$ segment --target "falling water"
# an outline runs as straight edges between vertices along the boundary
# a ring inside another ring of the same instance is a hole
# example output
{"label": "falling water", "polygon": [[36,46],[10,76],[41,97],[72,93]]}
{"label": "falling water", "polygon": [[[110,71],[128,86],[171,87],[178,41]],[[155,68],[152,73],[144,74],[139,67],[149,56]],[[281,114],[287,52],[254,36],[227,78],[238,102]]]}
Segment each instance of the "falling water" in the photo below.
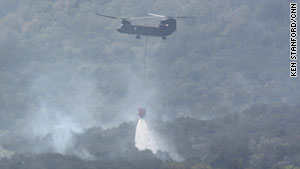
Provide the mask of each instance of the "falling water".
{"label": "falling water", "polygon": [[159,136],[158,138],[156,133],[151,130],[148,126],[146,122],[143,118],[140,118],[137,124],[135,136],[135,145],[139,150],[143,150],[147,149],[152,151],[152,152],[156,154],[158,151],[158,150],[166,152],[168,152],[171,158],[176,161],[180,161],[185,160],[171,147],[166,145],[160,138]]}
{"label": "falling water", "polygon": [[135,145],[139,150],[143,150],[148,149],[155,153],[158,149],[156,145],[155,139],[153,133],[150,131],[146,122],[144,119],[140,118],[137,124],[135,136]]}

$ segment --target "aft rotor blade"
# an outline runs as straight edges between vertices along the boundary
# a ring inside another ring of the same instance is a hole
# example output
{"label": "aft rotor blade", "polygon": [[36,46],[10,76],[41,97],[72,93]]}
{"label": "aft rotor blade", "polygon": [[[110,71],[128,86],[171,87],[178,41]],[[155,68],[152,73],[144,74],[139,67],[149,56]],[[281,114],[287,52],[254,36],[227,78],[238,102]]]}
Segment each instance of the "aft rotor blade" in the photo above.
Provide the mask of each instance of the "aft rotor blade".
{"label": "aft rotor blade", "polygon": [[151,19],[156,18],[158,17],[150,16],[147,16],[143,17],[137,17],[125,18],[128,19],[132,20],[145,19]]}
{"label": "aft rotor blade", "polygon": [[183,19],[190,18],[200,18],[197,16],[177,16],[175,17],[170,17],[173,18]]}
{"label": "aft rotor blade", "polygon": [[161,15],[150,13],[148,13],[148,15],[156,17],[165,18],[169,17],[167,16]]}
{"label": "aft rotor blade", "polygon": [[167,16],[161,15],[150,13],[148,13],[148,15],[156,17],[165,18],[175,18],[179,19],[194,18],[200,18],[197,16]]}
{"label": "aft rotor blade", "polygon": [[96,13],[96,15],[109,18],[114,19],[121,19],[121,18],[113,16],[106,15],[102,14]]}

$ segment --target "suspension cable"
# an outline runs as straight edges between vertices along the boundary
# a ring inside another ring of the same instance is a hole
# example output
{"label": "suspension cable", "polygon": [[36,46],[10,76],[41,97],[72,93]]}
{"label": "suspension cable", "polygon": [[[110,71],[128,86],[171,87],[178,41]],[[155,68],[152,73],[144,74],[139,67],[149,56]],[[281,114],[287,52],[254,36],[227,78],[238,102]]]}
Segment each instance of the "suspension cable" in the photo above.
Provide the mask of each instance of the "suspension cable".
{"label": "suspension cable", "polygon": [[143,77],[143,81],[145,84],[145,79],[146,73],[145,75],[146,71],[146,63],[147,49],[147,36],[146,34],[145,40],[145,44],[144,57],[144,66]]}

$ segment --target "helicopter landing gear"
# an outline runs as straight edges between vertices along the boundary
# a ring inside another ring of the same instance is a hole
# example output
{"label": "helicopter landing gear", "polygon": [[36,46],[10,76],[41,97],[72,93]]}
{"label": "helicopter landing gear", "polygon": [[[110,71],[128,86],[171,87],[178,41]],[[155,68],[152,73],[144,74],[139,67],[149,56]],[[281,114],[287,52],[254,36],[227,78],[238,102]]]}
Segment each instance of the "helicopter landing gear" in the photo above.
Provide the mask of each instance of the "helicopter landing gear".
{"label": "helicopter landing gear", "polygon": [[164,40],[168,39],[167,38],[163,36],[162,39]]}
{"label": "helicopter landing gear", "polygon": [[138,35],[136,35],[136,39],[140,39],[141,37]]}

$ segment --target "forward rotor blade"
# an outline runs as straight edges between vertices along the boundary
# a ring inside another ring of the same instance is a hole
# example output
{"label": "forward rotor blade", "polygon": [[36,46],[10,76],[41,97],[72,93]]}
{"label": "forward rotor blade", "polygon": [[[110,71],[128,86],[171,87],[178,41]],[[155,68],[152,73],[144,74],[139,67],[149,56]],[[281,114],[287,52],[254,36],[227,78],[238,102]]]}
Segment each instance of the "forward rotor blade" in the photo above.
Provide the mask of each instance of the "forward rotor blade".
{"label": "forward rotor blade", "polygon": [[96,15],[109,18],[112,19],[121,19],[121,18],[113,16],[106,15],[102,14],[96,13]]}
{"label": "forward rotor blade", "polygon": [[133,20],[144,19],[157,18],[153,16],[138,17],[118,17],[106,15],[102,14],[96,13],[96,15],[109,18],[111,19],[115,19],[128,20]]}

